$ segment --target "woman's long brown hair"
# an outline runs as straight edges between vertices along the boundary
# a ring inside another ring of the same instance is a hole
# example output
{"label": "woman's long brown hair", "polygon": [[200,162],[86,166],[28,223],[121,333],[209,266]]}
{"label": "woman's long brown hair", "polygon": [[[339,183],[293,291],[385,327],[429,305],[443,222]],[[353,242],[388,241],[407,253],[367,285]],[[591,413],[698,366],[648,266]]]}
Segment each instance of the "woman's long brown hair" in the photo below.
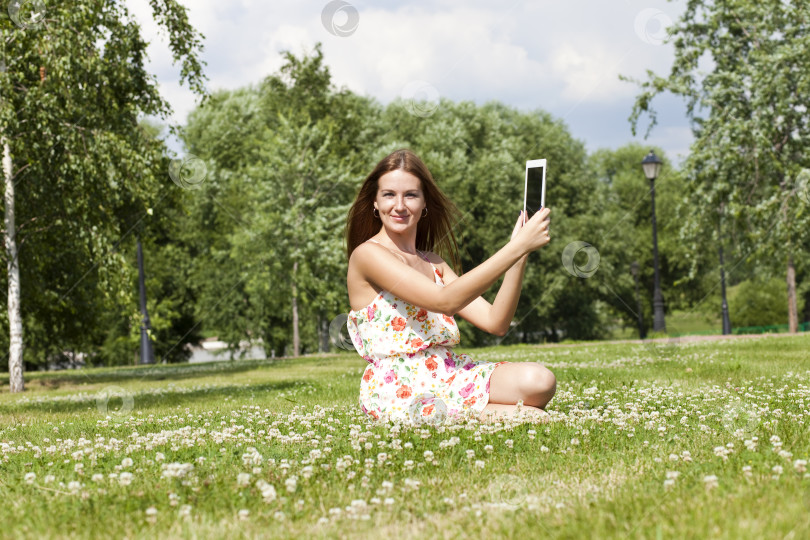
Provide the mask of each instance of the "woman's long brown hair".
{"label": "woman's long brown hair", "polygon": [[397,170],[402,170],[414,175],[420,180],[428,211],[427,216],[420,219],[417,225],[416,248],[422,251],[432,251],[450,261],[456,273],[461,276],[462,271],[458,253],[458,246],[453,230],[460,214],[456,206],[440,190],[427,167],[417,155],[406,149],[399,149],[383,158],[365,180],[348,214],[345,235],[347,246],[347,257],[350,257],[355,248],[379,232],[381,225],[381,220],[373,215],[373,203],[377,195],[379,178],[386,173]]}

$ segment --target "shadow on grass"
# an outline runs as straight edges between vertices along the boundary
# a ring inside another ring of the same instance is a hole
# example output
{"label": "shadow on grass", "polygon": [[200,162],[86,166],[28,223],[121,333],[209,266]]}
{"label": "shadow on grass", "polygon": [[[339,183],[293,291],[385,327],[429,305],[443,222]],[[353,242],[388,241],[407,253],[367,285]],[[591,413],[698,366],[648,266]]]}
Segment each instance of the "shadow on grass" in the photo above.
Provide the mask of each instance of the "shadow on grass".
{"label": "shadow on grass", "polygon": [[[178,405],[189,406],[196,402],[205,402],[210,404],[212,400],[219,402],[217,398],[231,397],[236,399],[260,393],[266,393],[268,399],[278,398],[271,393],[294,388],[304,382],[312,382],[301,380],[288,380],[253,385],[227,386],[219,386],[215,388],[204,388],[183,392],[179,392],[168,390],[164,393],[136,393],[132,394],[133,402],[131,414],[145,410],[170,407]],[[96,399],[78,401],[61,401],[49,400],[0,406],[0,413],[7,414],[32,412],[49,413],[66,413],[85,412],[89,410],[96,411],[100,416],[105,415],[104,409],[100,410]],[[118,397],[108,398],[107,405],[111,411],[117,411],[116,407],[122,404],[122,399]],[[294,403],[298,400],[286,399]]]}
{"label": "shadow on grass", "polygon": [[[146,381],[179,380],[224,374],[232,374],[265,368],[286,368],[304,364],[312,364],[316,367],[322,365],[327,365],[332,361],[346,360],[346,357],[336,356],[330,357],[317,356],[313,357],[280,358],[264,360],[242,360],[215,362],[200,364],[174,364],[128,367],[93,368],[65,371],[43,372],[26,372],[26,383],[30,386],[40,386],[49,390],[54,390],[67,385],[76,386],[109,383],[124,383],[128,381]],[[8,373],[0,377],[0,384],[8,392],[9,380]]]}

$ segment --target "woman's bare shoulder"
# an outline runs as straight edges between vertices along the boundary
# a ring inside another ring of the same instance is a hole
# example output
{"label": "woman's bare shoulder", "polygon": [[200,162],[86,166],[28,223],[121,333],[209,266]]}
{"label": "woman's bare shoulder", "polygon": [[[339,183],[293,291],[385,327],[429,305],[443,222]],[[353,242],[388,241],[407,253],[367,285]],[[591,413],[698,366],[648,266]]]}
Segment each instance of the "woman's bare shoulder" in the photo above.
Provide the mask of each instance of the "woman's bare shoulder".
{"label": "woman's bare shoulder", "polygon": [[357,246],[353,251],[349,259],[349,267],[362,267],[369,264],[374,264],[387,261],[390,262],[390,258],[386,255],[389,254],[394,256],[406,263],[403,258],[379,243],[366,241]]}

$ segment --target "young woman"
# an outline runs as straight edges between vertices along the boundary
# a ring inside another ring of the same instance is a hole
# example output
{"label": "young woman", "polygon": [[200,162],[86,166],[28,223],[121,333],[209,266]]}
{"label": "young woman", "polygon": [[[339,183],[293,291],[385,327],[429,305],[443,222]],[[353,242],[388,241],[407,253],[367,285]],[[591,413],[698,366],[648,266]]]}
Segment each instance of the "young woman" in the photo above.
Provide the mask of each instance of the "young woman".
{"label": "young woman", "polygon": [[[523,410],[540,420],[548,415],[543,409],[556,392],[556,378],[541,364],[476,361],[451,349],[459,343],[459,331],[453,316],[457,314],[484,331],[501,336],[507,333],[518,302],[527,254],[549,243],[549,209],[543,209],[528,220],[520,215],[508,243],[484,263],[459,277],[435,250],[449,255],[459,273],[458,248],[452,228],[458,211],[438,187],[424,163],[410,150],[397,150],[380,161],[363,184],[348,215],[346,233],[349,260],[347,282],[350,305],[347,327],[356,349],[368,364],[362,377],[359,400],[362,410],[373,418],[410,421],[439,414],[451,417],[472,415],[485,422],[516,415],[518,402],[523,400]],[[504,273],[504,280],[492,305],[481,296]]]}

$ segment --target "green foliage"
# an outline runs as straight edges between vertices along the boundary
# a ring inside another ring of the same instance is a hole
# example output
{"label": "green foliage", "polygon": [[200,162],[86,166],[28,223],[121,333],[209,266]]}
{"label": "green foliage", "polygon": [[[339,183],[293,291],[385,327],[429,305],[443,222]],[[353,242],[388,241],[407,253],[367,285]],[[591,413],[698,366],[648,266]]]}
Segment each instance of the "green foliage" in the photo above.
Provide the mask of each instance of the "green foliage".
{"label": "green foliage", "polygon": [[[18,242],[22,289],[21,305],[26,327],[26,363],[37,364],[66,350],[78,350],[95,355],[115,330],[137,307],[133,260],[135,233],[146,234],[159,227],[160,217],[152,218],[153,212],[178,205],[178,195],[169,187],[165,144],[154,137],[154,130],[138,122],[146,115],[166,117],[170,106],[159,94],[155,79],[144,68],[146,44],[122,1],[95,0],[78,5],[50,3],[43,24],[21,29],[8,20],[0,20],[0,55],[7,69],[0,73],[0,132],[8,139],[14,166]],[[202,90],[203,78],[197,57],[201,48],[198,34],[188,24],[185,8],[172,0],[151,0],[158,23],[167,31],[174,58],[182,62],[182,79],[196,91]],[[7,346],[7,332],[3,333],[0,346]]]}
{"label": "green foliage", "polygon": [[684,203],[678,210],[683,224],[681,236],[686,246],[693,279],[708,267],[716,267],[717,244],[722,241],[733,267],[737,262],[755,260],[772,273],[793,262],[799,270],[798,280],[807,275],[810,222],[810,203],[799,180],[810,164],[807,147],[810,136],[810,117],[805,103],[810,84],[806,61],[810,53],[810,3],[772,0],[761,2],[742,0],[730,3],[711,0],[692,0],[679,21],[669,30],[676,55],[667,78],[648,72],[648,80],[639,83],[641,90],[630,118],[634,131],[642,113],[651,115],[650,129],[657,121],[651,100],[660,93],[669,92],[684,97],[696,137],[685,165]]}
{"label": "green foliage", "polygon": [[[744,281],[729,290],[729,308],[734,317],[733,322],[734,327],[761,326],[787,324],[787,305],[785,299],[785,280],[778,278],[772,278],[768,280],[754,279]],[[799,310],[801,314],[803,302],[800,302]]]}

